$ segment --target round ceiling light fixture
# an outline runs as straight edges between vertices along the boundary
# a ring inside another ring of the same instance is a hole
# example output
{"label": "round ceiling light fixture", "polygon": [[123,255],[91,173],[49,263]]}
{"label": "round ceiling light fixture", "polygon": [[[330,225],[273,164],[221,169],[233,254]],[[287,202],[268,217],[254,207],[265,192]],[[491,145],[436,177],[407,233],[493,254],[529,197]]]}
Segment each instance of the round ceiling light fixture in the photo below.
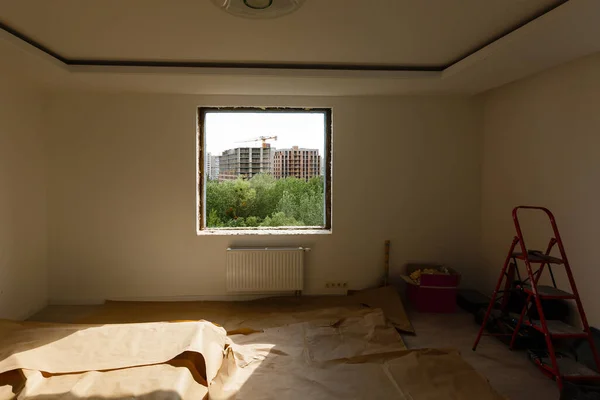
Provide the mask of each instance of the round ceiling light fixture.
{"label": "round ceiling light fixture", "polygon": [[253,9],[262,10],[266,9],[271,6],[272,6],[273,2],[273,0],[243,0],[244,4],[248,7],[249,7]]}
{"label": "round ceiling light fixture", "polygon": [[223,10],[233,15],[241,17],[258,19],[275,18],[285,15],[297,10],[306,0],[211,0],[214,4]]}

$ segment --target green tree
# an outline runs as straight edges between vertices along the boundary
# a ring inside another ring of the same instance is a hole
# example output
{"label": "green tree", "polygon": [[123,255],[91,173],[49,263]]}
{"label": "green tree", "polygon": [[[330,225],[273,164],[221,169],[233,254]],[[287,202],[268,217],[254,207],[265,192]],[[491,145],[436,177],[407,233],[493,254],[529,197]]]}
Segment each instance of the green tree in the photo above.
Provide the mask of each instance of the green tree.
{"label": "green tree", "polygon": [[207,181],[206,186],[206,209],[208,213],[207,227],[245,227],[268,226],[319,226],[324,224],[324,182],[322,177],[314,177],[307,181],[291,177],[280,179],[274,179],[270,174],[258,174],[249,179],[238,178],[232,181]]}
{"label": "green tree", "polygon": [[295,217],[305,222],[309,226],[318,226],[323,225],[324,221],[323,197],[319,194],[307,192],[301,196]]}
{"label": "green tree", "polygon": [[247,217],[245,222],[247,227],[255,227],[259,226],[261,221],[260,220],[258,217],[254,216],[251,216]]}
{"label": "green tree", "polygon": [[287,216],[282,212],[277,212],[271,216],[266,217],[264,221],[262,222],[260,226],[270,227],[285,226],[302,226],[305,224],[301,221],[297,221],[295,218]]}
{"label": "green tree", "polygon": [[276,184],[277,180],[270,174],[257,174],[250,179],[249,181],[251,188],[255,190],[256,194],[256,199],[254,203],[254,207],[251,214],[261,219],[263,219],[272,214],[276,207],[280,197],[276,190]]}
{"label": "green tree", "polygon": [[277,212],[280,212],[289,217],[295,218],[297,216],[298,200],[293,194],[286,190],[285,190],[282,195],[278,203],[276,208]]}
{"label": "green tree", "polygon": [[206,225],[209,227],[223,227],[224,225],[220,218],[219,217],[217,212],[215,209],[211,209],[208,214],[208,217]]}

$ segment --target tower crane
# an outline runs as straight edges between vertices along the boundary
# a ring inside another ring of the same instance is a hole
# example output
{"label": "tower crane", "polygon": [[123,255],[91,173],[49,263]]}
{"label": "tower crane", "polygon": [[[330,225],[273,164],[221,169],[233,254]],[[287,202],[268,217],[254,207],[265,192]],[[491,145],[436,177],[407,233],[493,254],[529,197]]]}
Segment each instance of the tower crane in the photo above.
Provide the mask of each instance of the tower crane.
{"label": "tower crane", "polygon": [[270,140],[272,140],[276,141],[277,140],[277,136],[260,136],[257,138],[237,142],[235,143],[255,142],[262,141],[262,147],[264,148],[268,147],[267,141]]}

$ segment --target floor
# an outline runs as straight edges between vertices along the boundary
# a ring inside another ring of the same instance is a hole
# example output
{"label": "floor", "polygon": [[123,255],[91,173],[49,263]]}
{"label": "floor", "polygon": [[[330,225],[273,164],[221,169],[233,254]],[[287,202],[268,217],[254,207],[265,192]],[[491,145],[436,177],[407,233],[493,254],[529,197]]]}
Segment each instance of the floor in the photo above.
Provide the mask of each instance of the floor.
{"label": "floor", "polygon": [[[559,398],[559,392],[555,383],[543,375],[528,359],[524,352],[513,352],[495,338],[484,337],[475,353],[471,349],[479,327],[474,323],[472,315],[461,311],[454,314],[424,314],[415,312],[409,309],[409,315],[417,335],[402,335],[409,348],[456,348],[460,351],[464,359],[489,380],[492,386],[502,394],[513,400],[529,400],[535,397],[550,400]],[[31,320],[49,322],[62,322],[67,323],[83,319],[87,316],[98,311],[103,306],[49,306],[31,318]]]}
{"label": "floor", "polygon": [[555,382],[545,377],[529,360],[525,352],[519,351],[510,351],[507,346],[495,338],[489,337],[483,337],[479,344],[476,352],[472,352],[472,346],[478,332],[479,326],[474,323],[473,315],[462,311],[452,314],[422,314],[409,310],[409,316],[417,334],[416,336],[402,335],[408,348],[428,347],[433,348],[455,348],[460,350],[462,357],[483,375],[487,378],[493,387],[502,394],[513,400],[529,400],[536,398],[547,400],[559,399],[560,394]]}

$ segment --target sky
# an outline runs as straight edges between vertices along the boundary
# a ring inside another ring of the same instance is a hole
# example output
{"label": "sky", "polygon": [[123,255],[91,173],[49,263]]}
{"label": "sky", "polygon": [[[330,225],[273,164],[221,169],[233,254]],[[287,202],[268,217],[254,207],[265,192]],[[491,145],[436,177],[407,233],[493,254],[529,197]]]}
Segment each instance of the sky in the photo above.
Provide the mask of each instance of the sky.
{"label": "sky", "polygon": [[257,113],[235,112],[207,112],[205,122],[205,137],[206,151],[214,155],[219,155],[225,150],[240,147],[261,147],[263,141],[236,143],[257,138],[261,136],[278,136],[277,140],[270,140],[266,142],[278,149],[296,147],[318,149],[320,155],[324,155],[325,131],[325,113],[305,113],[261,112]]}

